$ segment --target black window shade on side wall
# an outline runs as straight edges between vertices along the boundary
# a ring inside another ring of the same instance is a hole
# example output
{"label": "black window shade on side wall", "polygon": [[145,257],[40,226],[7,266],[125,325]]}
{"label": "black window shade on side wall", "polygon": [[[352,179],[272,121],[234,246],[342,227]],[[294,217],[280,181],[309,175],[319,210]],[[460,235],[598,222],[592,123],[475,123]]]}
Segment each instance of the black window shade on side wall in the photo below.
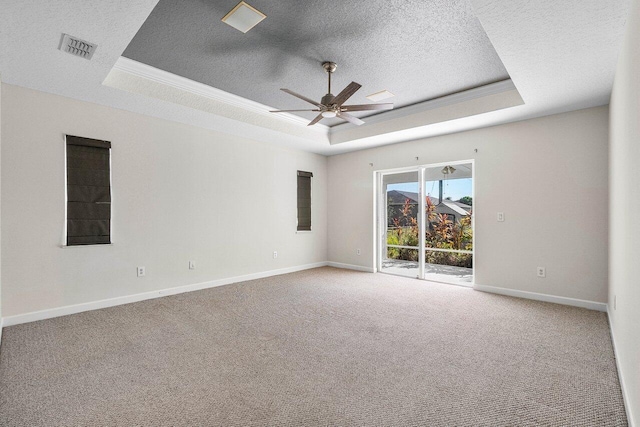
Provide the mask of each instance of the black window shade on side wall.
{"label": "black window shade on side wall", "polygon": [[67,246],[82,245],[107,244],[111,243],[110,235],[111,207],[110,176],[110,142],[67,135],[66,139],[67,183]]}
{"label": "black window shade on side wall", "polygon": [[311,231],[311,180],[313,176],[312,172],[297,171],[297,208],[298,214],[297,231]]}

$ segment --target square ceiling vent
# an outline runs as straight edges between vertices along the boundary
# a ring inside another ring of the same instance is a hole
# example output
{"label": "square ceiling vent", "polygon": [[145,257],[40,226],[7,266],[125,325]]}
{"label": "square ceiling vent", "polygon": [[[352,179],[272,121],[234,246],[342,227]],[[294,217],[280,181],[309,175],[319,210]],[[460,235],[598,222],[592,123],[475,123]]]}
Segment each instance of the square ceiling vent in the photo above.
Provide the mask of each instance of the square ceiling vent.
{"label": "square ceiling vent", "polygon": [[63,33],[61,43],[59,49],[63,51],[71,54],[77,56],[90,60],[95,52],[97,45]]}
{"label": "square ceiling vent", "polygon": [[266,18],[266,15],[256,9],[243,1],[241,1],[226,15],[222,19],[222,21],[231,26],[244,33],[246,33],[260,22]]}

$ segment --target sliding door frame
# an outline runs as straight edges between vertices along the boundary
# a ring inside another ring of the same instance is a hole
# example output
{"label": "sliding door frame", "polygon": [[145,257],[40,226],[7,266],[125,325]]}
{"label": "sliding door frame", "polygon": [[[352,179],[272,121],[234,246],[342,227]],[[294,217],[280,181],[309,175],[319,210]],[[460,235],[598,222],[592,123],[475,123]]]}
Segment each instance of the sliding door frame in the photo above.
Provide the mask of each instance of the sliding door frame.
{"label": "sliding door frame", "polygon": [[464,164],[471,164],[472,192],[473,207],[471,221],[473,233],[473,248],[471,252],[473,261],[472,273],[473,277],[472,282],[468,287],[473,287],[475,283],[477,238],[475,225],[476,209],[475,187],[476,167],[474,159],[444,162],[400,168],[375,170],[373,174],[374,182],[374,192],[373,196],[374,206],[374,259],[375,263],[374,272],[382,272],[383,255],[386,251],[387,221],[387,195],[384,189],[384,176],[410,172],[417,172],[418,176],[419,203],[418,208],[419,245],[419,268],[418,279],[425,280],[426,249],[425,220],[426,207],[425,198],[425,173],[427,169]]}

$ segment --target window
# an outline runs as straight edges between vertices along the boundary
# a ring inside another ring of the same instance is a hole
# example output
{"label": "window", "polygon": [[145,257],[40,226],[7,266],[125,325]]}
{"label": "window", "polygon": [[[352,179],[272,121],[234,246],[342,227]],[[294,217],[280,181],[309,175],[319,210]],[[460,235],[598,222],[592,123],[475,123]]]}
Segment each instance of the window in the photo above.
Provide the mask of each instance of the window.
{"label": "window", "polygon": [[297,231],[311,231],[311,179],[313,176],[312,172],[297,171],[297,210],[298,214],[297,219]]}
{"label": "window", "polygon": [[110,174],[110,142],[67,135],[66,140],[66,157],[67,211],[66,219],[67,223],[66,238],[68,246],[79,245],[110,244],[111,213]]}

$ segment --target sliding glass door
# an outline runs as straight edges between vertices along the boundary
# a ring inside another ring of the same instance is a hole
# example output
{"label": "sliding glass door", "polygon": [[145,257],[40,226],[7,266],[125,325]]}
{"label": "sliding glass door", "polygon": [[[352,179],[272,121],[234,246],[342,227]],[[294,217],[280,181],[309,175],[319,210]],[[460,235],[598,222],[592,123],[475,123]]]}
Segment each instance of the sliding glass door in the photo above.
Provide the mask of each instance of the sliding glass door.
{"label": "sliding glass door", "polygon": [[384,218],[382,222],[383,231],[382,244],[383,257],[380,267],[380,271],[393,274],[412,277],[419,277],[419,264],[420,252],[419,239],[420,183],[418,170],[402,173],[390,173],[382,176],[382,181],[384,201],[383,214]]}
{"label": "sliding glass door", "polygon": [[450,164],[424,168],[425,190],[425,265],[424,278],[428,280],[441,281],[450,283],[471,285],[473,281],[473,184],[472,172],[473,167],[471,163]]}
{"label": "sliding glass door", "polygon": [[473,161],[423,166],[408,170],[379,172],[377,179],[378,267],[379,272],[463,285],[473,285]]}

